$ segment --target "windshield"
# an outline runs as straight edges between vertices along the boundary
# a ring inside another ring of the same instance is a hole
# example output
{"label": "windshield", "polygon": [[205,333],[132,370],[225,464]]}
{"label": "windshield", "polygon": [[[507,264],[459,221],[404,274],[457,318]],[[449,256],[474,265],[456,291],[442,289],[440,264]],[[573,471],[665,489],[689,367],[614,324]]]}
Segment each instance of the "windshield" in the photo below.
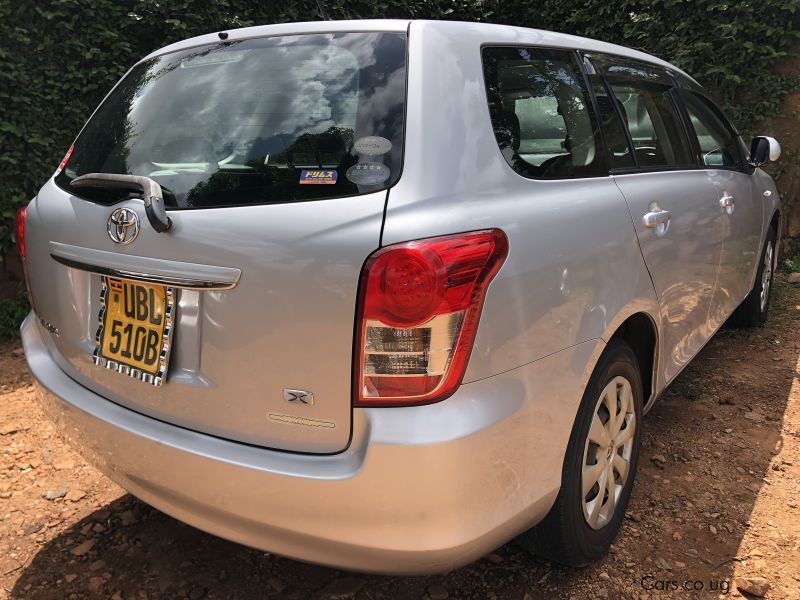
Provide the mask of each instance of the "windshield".
{"label": "windshield", "polygon": [[349,33],[282,36],[221,43],[172,53],[144,61],[132,69],[97,110],[75,142],[71,157],[55,182],[65,190],[95,202],[114,203],[130,195],[125,191],[71,187],[69,182],[77,176],[95,172],[149,176],[162,186],[167,207],[202,208],[289,202],[357,195],[389,187],[398,179],[401,167],[406,76],[406,36],[387,33]]}

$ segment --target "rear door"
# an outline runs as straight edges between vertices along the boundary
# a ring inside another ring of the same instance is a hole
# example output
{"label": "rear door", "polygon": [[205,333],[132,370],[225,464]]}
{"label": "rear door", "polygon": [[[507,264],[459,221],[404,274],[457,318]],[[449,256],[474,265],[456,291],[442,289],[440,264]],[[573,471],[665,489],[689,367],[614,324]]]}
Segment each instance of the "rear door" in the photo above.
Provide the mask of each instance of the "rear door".
{"label": "rear door", "polygon": [[[350,438],[353,323],[360,267],[378,245],[387,190],[400,173],[405,89],[405,34],[392,32],[298,35],[243,40],[191,48],[145,60],[132,70],[102,104],[77,139],[62,171],[45,185],[28,210],[29,269],[36,314],[58,332],[43,330],[55,359],[70,376],[111,401],[168,422],[224,438],[281,449],[326,453],[345,449]],[[146,176],[161,185],[172,227],[161,234],[153,227],[136,190],[72,186],[74,178],[91,172]]]}
{"label": "rear door", "polygon": [[711,334],[708,317],[722,248],[722,223],[716,189],[708,173],[698,168],[674,96],[674,83],[669,74],[657,67],[610,58],[592,58],[603,78],[594,84],[599,106],[609,107],[624,124],[626,142],[621,142],[619,135],[609,137],[608,143],[617,145],[612,150],[615,181],[627,200],[642,252],[660,301],[663,327],[661,345],[665,378],[668,382],[700,350]]}

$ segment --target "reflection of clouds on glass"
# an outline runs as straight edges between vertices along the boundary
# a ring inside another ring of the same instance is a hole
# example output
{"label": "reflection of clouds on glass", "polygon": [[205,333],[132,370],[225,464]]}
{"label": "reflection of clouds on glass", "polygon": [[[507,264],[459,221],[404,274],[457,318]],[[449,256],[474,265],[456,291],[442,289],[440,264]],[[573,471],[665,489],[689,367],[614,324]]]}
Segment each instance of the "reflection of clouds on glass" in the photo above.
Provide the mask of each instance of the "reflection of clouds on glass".
{"label": "reflection of clouds on glass", "polygon": [[386,106],[396,105],[401,102],[405,94],[405,71],[399,70],[393,72],[388,78],[385,84],[376,87],[370,96],[362,99],[360,119],[364,125],[364,129],[369,132],[380,132],[387,126],[383,121],[387,116]]}
{"label": "reflection of clouds on glass", "polygon": [[[401,158],[403,114],[405,91],[405,37],[383,33],[316,34],[254,39],[202,47],[153,58],[137,65],[107,100],[92,120],[77,144],[75,157],[82,162],[78,171],[125,172],[153,176],[174,193],[176,205],[213,203],[224,190],[237,188],[236,202],[264,202],[269,189],[284,200],[298,195],[297,178],[288,171],[309,166],[346,169],[356,159],[349,154],[354,135],[381,135],[392,141],[394,148],[386,159],[394,174]],[[303,185],[302,196],[321,192]],[[353,193],[342,185],[336,193]]]}
{"label": "reflection of clouds on glass", "polygon": [[377,58],[375,50],[380,38],[383,34],[374,33],[370,34],[361,34],[357,36],[351,37],[346,46],[354,56],[358,57],[358,62],[361,68],[368,68],[374,66],[377,62]]}
{"label": "reflection of clouds on glass", "polygon": [[[178,145],[169,141],[179,140],[180,152],[188,158],[163,156],[161,160],[194,160],[206,153],[206,161],[214,160],[228,148],[241,147],[241,141],[283,135],[295,137],[303,133],[320,133],[333,126],[354,128],[358,105],[359,63],[374,64],[374,35],[367,35],[355,42],[352,49],[334,45],[300,45],[290,38],[272,47],[234,51],[238,60],[229,62],[221,60],[191,63],[192,69],[175,69],[165,73],[166,59],[153,69],[152,84],[141,89],[131,107],[129,120],[139,124],[131,136],[149,136],[148,144],[161,147]],[[152,118],[153,114],[166,114],[169,118]]]}
{"label": "reflection of clouds on glass", "polygon": [[[359,64],[353,52],[338,46],[290,46],[275,49],[282,54],[275,62],[283,65],[285,69],[270,71],[271,79],[266,82],[273,90],[276,86],[291,93],[287,112],[282,115],[276,111],[276,118],[269,124],[273,134],[291,134],[297,132],[321,132],[334,125],[353,127],[357,97]],[[274,58],[268,55],[267,60]]]}
{"label": "reflection of clouds on glass", "polygon": [[[277,133],[289,133],[312,122],[330,119],[331,111],[323,82],[313,80],[317,74],[305,59],[311,54],[311,49],[291,47],[251,50],[237,61],[194,65],[190,70],[178,69],[168,72],[161,65],[152,71],[158,74],[139,93],[131,105],[129,121],[137,124],[130,139],[134,160],[138,158],[135,152],[136,140],[154,148],[158,160],[176,162],[184,161],[211,162],[243,139],[255,139],[266,126]],[[292,78],[293,67],[304,66],[296,78]],[[323,69],[326,61],[319,61]]]}

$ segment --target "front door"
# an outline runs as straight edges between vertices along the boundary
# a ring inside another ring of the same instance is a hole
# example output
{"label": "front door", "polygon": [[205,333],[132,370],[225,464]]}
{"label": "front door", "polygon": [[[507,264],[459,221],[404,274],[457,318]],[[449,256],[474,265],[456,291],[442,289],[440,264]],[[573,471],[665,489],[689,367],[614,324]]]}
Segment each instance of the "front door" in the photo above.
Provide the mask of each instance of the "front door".
{"label": "front door", "polygon": [[761,237],[763,222],[763,201],[753,188],[751,175],[745,162],[745,148],[738,135],[715,105],[703,96],[691,91],[681,90],[680,95],[688,115],[706,173],[715,184],[723,227],[723,242],[719,273],[709,316],[713,329],[718,328],[745,298],[751,290],[760,255]]}

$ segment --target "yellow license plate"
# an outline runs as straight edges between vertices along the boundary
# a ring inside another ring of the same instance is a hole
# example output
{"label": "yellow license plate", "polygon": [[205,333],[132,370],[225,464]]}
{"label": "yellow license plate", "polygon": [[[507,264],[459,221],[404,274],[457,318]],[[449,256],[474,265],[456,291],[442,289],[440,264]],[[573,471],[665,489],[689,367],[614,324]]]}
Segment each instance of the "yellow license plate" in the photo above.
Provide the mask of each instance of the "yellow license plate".
{"label": "yellow license plate", "polygon": [[103,305],[101,309],[97,349],[95,353],[95,363],[154,385],[161,385],[166,374],[172,331],[172,318],[174,289],[163,286],[103,277]]}

